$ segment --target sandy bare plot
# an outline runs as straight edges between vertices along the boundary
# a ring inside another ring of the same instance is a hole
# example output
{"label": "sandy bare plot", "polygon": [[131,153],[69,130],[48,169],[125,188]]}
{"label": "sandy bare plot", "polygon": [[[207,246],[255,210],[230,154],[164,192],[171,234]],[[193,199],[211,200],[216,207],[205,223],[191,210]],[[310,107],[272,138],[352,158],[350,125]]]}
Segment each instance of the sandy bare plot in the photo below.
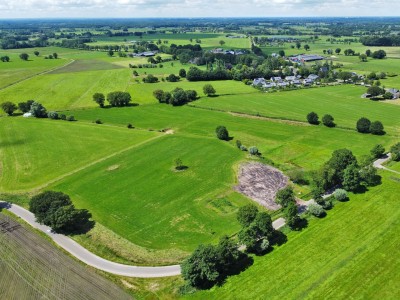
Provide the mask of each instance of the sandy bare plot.
{"label": "sandy bare plot", "polygon": [[261,163],[255,162],[257,163],[247,163],[240,166],[238,177],[239,184],[234,189],[262,205],[270,210],[278,210],[281,206],[274,201],[277,191],[285,187],[288,183],[288,178],[279,170]]}

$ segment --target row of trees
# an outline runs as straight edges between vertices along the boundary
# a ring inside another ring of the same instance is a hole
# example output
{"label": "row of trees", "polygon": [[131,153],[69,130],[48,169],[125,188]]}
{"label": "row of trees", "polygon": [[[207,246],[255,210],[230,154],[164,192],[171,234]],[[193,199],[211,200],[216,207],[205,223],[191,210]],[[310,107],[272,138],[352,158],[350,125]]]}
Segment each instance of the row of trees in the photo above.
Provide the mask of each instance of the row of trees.
{"label": "row of trees", "polygon": [[[131,101],[131,96],[128,92],[116,91],[115,92],[111,92],[107,94],[107,100],[112,107],[118,107],[129,106]],[[93,98],[93,101],[97,103],[101,108],[105,108],[105,101],[106,99],[104,94],[100,93],[95,93],[92,98]]]}
{"label": "row of trees", "polygon": [[46,191],[31,198],[29,204],[29,209],[35,216],[36,220],[40,223],[51,227],[55,232],[68,233],[80,232],[88,229],[94,224],[90,221],[91,215],[87,209],[76,209],[73,204],[69,196],[60,192],[50,191]]}
{"label": "row of trees", "polygon": [[[362,117],[357,121],[356,126],[357,131],[361,133],[371,133],[375,135],[381,135],[385,134],[384,128],[383,124],[379,121],[376,121],[372,122],[368,119],[364,117]],[[322,122],[325,126],[330,127],[335,127],[336,125],[334,122],[334,117],[329,114],[325,114],[322,119]],[[307,116],[307,120],[310,124],[314,125],[318,125],[320,123],[318,114],[314,112],[310,112]]]}

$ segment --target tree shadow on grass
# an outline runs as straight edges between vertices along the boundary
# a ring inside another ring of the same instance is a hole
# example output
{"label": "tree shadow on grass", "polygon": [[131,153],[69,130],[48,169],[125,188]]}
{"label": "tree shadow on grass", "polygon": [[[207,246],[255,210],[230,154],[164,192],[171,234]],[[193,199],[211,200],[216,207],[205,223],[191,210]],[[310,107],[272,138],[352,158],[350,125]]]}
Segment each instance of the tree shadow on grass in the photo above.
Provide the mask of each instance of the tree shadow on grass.
{"label": "tree shadow on grass", "polygon": [[280,246],[286,243],[287,241],[288,240],[286,235],[280,231],[278,230],[274,230],[273,234],[270,240],[270,245],[273,246],[275,245]]}
{"label": "tree shadow on grass", "polygon": [[306,228],[308,227],[308,220],[304,218],[299,218],[291,228],[294,231],[301,231]]}
{"label": "tree shadow on grass", "polygon": [[241,253],[239,258],[236,263],[232,266],[226,271],[222,273],[221,274],[216,284],[217,286],[221,286],[225,283],[226,279],[230,276],[238,275],[242,272],[246,270],[248,268],[254,263],[254,259],[250,256],[244,253]]}

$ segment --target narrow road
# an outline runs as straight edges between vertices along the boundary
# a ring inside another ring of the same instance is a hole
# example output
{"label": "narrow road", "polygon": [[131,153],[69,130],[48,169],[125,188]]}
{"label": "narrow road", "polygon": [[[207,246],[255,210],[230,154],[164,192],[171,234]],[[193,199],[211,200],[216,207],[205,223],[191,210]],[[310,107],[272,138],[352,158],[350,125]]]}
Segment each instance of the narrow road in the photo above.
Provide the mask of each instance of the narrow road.
{"label": "narrow road", "polygon": [[[22,219],[33,227],[41,231],[47,235],[57,244],[69,253],[86,264],[103,271],[114,274],[129,277],[150,278],[176,276],[181,274],[181,269],[179,265],[175,265],[158,267],[147,267],[126,265],[106,260],[94,254],[67,236],[60,234],[53,233],[50,227],[39,224],[32,213],[25,209],[17,205],[2,201],[0,201],[0,208],[6,209]],[[400,174],[400,173],[386,168],[382,164],[386,162],[390,159],[390,154],[388,154],[384,157],[373,162],[373,166],[378,169],[382,169]],[[273,227],[276,231],[285,225],[285,219],[281,217],[273,222]],[[306,209],[309,204],[314,203],[313,199],[306,201],[299,201],[300,205]],[[324,195],[324,198],[329,197],[333,192]],[[126,151],[127,149],[121,150]]]}
{"label": "narrow road", "polygon": [[50,227],[37,223],[33,214],[27,210],[17,205],[8,203],[0,200],[0,208],[6,209],[22,219],[33,227],[41,231],[47,235],[57,244],[69,253],[86,264],[103,271],[114,274],[129,277],[150,278],[175,276],[180,275],[181,271],[179,265],[156,267],[147,267],[126,265],[109,261],[102,258],[92,253],[70,238],[61,234],[52,233]]}

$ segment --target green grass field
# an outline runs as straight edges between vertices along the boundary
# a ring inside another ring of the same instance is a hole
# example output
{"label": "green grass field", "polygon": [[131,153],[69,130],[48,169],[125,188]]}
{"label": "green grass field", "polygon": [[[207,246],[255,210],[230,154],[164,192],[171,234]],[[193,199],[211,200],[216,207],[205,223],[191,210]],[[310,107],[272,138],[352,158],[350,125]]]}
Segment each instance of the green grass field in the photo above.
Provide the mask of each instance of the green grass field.
{"label": "green grass field", "polygon": [[262,257],[255,257],[253,266],[239,275],[229,278],[222,287],[215,287],[211,291],[199,292],[186,298],[207,299],[319,299],[335,298],[370,299],[374,298],[387,299],[396,299],[399,295],[398,284],[400,280],[400,263],[397,256],[392,254],[398,250],[398,233],[400,229],[399,217],[400,213],[397,194],[400,177],[382,171],[383,185],[372,188],[366,194],[351,195],[349,202],[337,203],[324,219],[311,219],[307,228],[300,232],[291,232],[287,234],[288,241],[283,246],[277,247],[270,253]]}
{"label": "green grass field", "polygon": [[[78,122],[71,122],[40,119],[27,119],[20,117],[2,117],[0,121],[0,151],[1,155],[0,164],[1,175],[0,180],[0,187],[3,192],[10,191],[28,190],[34,188],[96,160],[157,136],[155,133],[129,130],[125,128],[117,128],[104,126],[100,128],[94,124],[82,124]],[[112,139],[112,146],[109,144]]]}

